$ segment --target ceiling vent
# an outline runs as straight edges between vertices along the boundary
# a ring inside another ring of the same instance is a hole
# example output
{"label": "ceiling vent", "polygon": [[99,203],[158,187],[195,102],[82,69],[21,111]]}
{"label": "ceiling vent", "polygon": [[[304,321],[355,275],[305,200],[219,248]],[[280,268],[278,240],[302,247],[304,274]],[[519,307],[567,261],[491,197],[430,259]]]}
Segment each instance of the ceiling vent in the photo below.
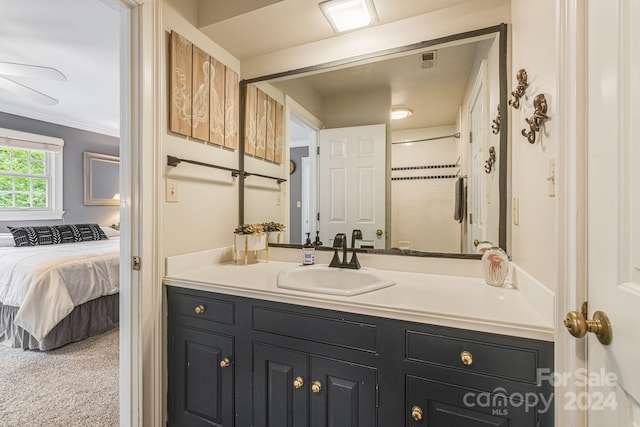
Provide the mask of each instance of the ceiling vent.
{"label": "ceiling vent", "polygon": [[427,51],[429,52],[424,52],[420,54],[420,60],[421,68],[423,69],[427,69],[434,68],[436,65],[437,51]]}

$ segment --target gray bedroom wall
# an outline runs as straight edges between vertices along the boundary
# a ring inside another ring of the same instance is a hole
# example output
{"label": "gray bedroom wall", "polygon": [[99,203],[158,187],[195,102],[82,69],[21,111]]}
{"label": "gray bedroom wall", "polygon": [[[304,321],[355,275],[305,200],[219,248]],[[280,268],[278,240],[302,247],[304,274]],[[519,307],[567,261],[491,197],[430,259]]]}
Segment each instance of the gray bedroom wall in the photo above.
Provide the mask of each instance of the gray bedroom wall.
{"label": "gray bedroom wall", "polygon": [[290,150],[290,158],[296,165],[296,169],[289,179],[290,189],[290,222],[289,226],[290,238],[290,243],[304,243],[306,236],[302,236],[301,208],[296,207],[296,201],[301,201],[302,195],[302,180],[301,167],[302,163],[301,158],[309,156],[309,147],[292,147]]}
{"label": "gray bedroom wall", "polygon": [[0,127],[20,131],[60,138],[64,140],[63,159],[63,208],[65,213],[62,221],[31,221],[27,222],[13,221],[0,221],[0,232],[8,232],[6,225],[43,225],[83,223],[97,223],[101,225],[109,225],[119,222],[119,206],[84,206],[83,171],[83,153],[86,151],[117,156],[119,155],[119,138],[109,136],[9,114],[0,112]]}

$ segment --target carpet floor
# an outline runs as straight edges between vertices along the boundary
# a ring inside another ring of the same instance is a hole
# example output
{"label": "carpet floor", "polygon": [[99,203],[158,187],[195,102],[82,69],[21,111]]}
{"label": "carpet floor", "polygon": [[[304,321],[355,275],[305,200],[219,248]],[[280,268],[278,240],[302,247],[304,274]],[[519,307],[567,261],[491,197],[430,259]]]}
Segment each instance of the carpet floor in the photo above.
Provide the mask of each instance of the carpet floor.
{"label": "carpet floor", "polygon": [[119,335],[117,329],[98,336],[89,338],[54,350],[43,352],[7,348],[0,345],[0,426],[36,426],[59,427],[92,426],[119,426]]}

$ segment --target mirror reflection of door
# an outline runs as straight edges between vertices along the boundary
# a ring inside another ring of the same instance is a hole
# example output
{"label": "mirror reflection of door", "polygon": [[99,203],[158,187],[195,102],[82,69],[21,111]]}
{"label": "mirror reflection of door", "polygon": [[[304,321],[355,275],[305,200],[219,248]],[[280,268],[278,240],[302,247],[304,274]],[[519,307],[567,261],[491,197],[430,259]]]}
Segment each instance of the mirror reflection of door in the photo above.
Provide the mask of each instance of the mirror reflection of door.
{"label": "mirror reflection of door", "polygon": [[485,177],[483,166],[486,141],[486,93],[485,86],[486,64],[483,62],[476,79],[469,106],[469,153],[468,186],[467,227],[467,252],[474,253],[475,249],[474,241],[481,241],[486,240],[485,223],[485,203],[487,202],[485,192]]}
{"label": "mirror reflection of door", "polygon": [[[319,153],[320,211],[319,228],[321,238],[326,245],[332,245],[334,236],[338,233],[346,233],[349,248],[353,230],[360,230],[363,238],[358,242],[354,242],[354,246],[378,249],[385,249],[386,245],[385,232],[385,206],[384,189],[386,177],[386,124],[340,128],[321,130],[319,134],[320,155]],[[378,236],[378,230],[383,230],[382,234]]]}
{"label": "mirror reflection of door", "polygon": [[316,180],[312,176],[315,170],[312,159],[316,159],[313,155],[316,145],[317,131],[296,115],[291,112],[289,127],[290,159],[295,165],[295,170],[289,177],[290,205],[290,211],[289,238],[291,243],[303,243],[306,239],[306,232],[310,235],[313,241],[315,235],[316,225],[315,215],[316,209],[316,190],[315,186]]}

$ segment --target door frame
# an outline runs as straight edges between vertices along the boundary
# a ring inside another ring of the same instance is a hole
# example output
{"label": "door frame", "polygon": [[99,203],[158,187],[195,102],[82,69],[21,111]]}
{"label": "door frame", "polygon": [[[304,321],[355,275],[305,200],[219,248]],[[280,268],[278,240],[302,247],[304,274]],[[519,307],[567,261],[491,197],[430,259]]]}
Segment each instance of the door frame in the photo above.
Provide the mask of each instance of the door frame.
{"label": "door frame", "polygon": [[[121,189],[120,220],[121,224],[120,289],[120,426],[161,425],[165,411],[162,398],[163,374],[163,337],[164,325],[162,321],[162,268],[161,255],[158,251],[159,210],[161,169],[161,151],[154,142],[158,139],[160,119],[159,97],[161,89],[161,0],[100,0],[120,12],[120,71],[121,85],[120,89]],[[131,260],[134,254],[143,260],[143,268],[138,271],[133,270]],[[145,163],[141,159],[154,159]]]}
{"label": "door frame", "polygon": [[[555,345],[555,372],[560,374],[567,373],[573,375],[577,369],[586,368],[586,340],[578,340],[569,335],[562,322],[568,312],[580,309],[582,302],[586,301],[586,151],[586,42],[586,3],[581,0],[556,0],[557,20],[556,24],[557,36],[556,56],[557,62],[557,119],[558,141],[562,141],[557,148],[556,188],[558,197],[555,214],[557,227],[556,240],[556,260]],[[555,426],[569,425],[579,427],[586,425],[586,412],[563,409],[571,397],[587,391],[584,387],[580,387],[572,380],[555,385]]]}

